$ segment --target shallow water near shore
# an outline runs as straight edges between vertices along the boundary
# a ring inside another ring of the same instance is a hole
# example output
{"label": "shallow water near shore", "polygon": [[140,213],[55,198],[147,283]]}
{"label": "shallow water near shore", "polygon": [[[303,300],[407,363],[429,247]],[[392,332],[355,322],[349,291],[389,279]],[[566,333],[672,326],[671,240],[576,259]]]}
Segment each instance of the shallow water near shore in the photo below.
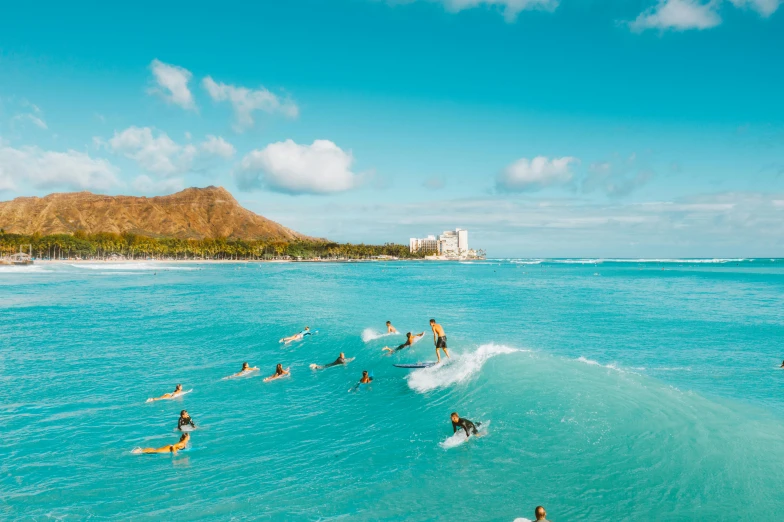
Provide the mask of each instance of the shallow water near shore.
{"label": "shallow water near shore", "polygon": [[[508,521],[532,516],[535,505],[546,505],[550,520],[778,520],[784,481],[784,353],[784,261],[766,260],[502,260],[479,262],[168,264],[53,263],[0,270],[0,519],[105,519],[442,520],[453,518]],[[197,424],[190,449],[175,455],[131,455],[135,447],[174,444],[179,410],[187,409]],[[435,359],[427,320],[434,316],[446,329],[452,359],[439,366],[409,371],[391,365]],[[484,436],[461,444],[452,438],[451,411],[486,425]],[[427,333],[414,347],[386,357],[380,348],[403,343],[403,336],[380,336],[387,319],[401,332]],[[145,403],[146,399],[172,391],[178,382],[192,392],[176,400]],[[314,371],[308,365],[331,363],[341,351],[356,359],[346,366]],[[277,341],[310,325],[318,334],[284,346]],[[245,361],[262,369],[256,376],[226,380]],[[263,383],[278,362],[291,369],[291,378]],[[374,372],[373,384],[349,394],[364,369]]]}

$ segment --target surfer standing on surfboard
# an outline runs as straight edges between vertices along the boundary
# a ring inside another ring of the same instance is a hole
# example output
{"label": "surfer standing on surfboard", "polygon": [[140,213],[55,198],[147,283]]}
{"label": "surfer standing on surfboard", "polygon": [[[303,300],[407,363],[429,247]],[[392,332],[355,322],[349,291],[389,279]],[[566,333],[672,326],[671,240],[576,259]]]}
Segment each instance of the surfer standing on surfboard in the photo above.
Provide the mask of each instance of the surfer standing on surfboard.
{"label": "surfer standing on surfboard", "polygon": [[442,349],[447,358],[450,358],[447,348],[447,340],[446,335],[443,328],[440,324],[436,323],[435,319],[430,319],[430,325],[434,335],[434,341],[436,349],[437,362],[440,362],[440,356],[439,349]]}

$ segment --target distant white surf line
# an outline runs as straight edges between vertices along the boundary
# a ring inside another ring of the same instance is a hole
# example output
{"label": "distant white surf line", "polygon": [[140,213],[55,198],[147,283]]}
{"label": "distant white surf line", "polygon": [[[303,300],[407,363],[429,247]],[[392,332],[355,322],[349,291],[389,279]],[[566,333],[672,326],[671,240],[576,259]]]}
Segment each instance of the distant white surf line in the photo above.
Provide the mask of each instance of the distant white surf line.
{"label": "distant white surf line", "polygon": [[193,270],[198,270],[198,267],[187,267],[175,266],[164,264],[159,264],[150,262],[132,263],[121,263],[105,262],[107,263],[93,264],[71,264],[70,266],[83,269],[94,270],[116,270],[120,271],[133,270],[184,270],[188,271]]}
{"label": "distant white surf line", "polygon": [[31,265],[0,265],[0,274],[17,273],[39,273],[48,272],[48,270],[44,270],[41,266]]}
{"label": "distant white surf line", "polygon": [[402,335],[398,332],[386,332],[382,333],[372,328],[366,328],[361,335],[362,340],[366,343],[383,337],[394,335]]}
{"label": "distant white surf line", "polygon": [[632,264],[647,263],[661,263],[684,264],[720,264],[736,262],[754,261],[753,259],[741,258],[715,258],[693,259],[666,258],[656,259],[642,259],[620,258],[597,258],[595,259],[558,259],[546,260],[546,262],[556,264],[590,264],[613,263],[628,263]]}
{"label": "distant white surf line", "polygon": [[415,391],[422,393],[464,382],[478,374],[487,360],[497,355],[516,353],[525,351],[502,345],[498,345],[490,343],[479,346],[476,351],[463,354],[453,354],[451,359],[442,358],[441,363],[434,366],[413,371],[408,374],[407,381],[410,388]]}

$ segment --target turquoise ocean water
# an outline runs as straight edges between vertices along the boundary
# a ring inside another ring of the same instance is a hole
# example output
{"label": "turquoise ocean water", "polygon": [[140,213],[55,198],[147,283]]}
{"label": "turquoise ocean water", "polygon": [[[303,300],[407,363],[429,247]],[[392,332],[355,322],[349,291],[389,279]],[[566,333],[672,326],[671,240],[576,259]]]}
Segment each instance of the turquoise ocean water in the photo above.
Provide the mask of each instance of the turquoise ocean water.
{"label": "turquoise ocean water", "polygon": [[[0,519],[61,520],[360,520],[510,520],[532,516],[534,506],[544,504],[551,520],[780,520],[784,482],[784,372],[777,368],[784,357],[784,261],[757,259],[624,262],[607,260],[505,260],[469,263],[235,264],[66,264],[0,269]],[[131,455],[133,447],[173,444],[178,413],[185,407],[197,423],[190,449],[177,455]],[[442,367],[411,371],[394,368],[392,363],[432,360],[434,352],[427,322],[433,316],[446,328],[453,359]],[[381,347],[402,342],[402,335],[372,339],[388,319],[401,331],[427,332],[424,340],[395,356],[382,356]],[[452,435],[449,412],[486,424],[487,436],[461,444]],[[172,390],[177,382],[194,391],[180,399],[146,404],[146,399]],[[308,325],[319,334],[285,348],[277,340]],[[356,359],[347,366],[315,372],[307,365],[333,361],[341,351]],[[245,361],[262,368],[261,376],[223,381]],[[278,362],[291,367],[291,379],[262,383]],[[348,392],[365,368],[375,374],[374,384],[356,393]]]}

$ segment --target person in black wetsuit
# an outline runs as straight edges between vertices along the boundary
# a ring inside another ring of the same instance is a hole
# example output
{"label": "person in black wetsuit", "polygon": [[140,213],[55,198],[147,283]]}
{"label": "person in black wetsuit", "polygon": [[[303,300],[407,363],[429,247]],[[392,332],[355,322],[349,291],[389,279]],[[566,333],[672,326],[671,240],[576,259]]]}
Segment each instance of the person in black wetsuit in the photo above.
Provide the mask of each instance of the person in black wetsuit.
{"label": "person in black wetsuit", "polygon": [[412,345],[416,340],[424,335],[424,332],[416,335],[412,335],[409,331],[406,335],[407,337],[406,341],[402,344],[395,348],[387,347],[383,347],[382,351],[396,352]]}
{"label": "person in black wetsuit", "polygon": [[182,431],[182,426],[190,426],[192,430],[196,428],[195,424],[192,418],[191,418],[186,410],[182,410],[179,418],[178,423],[177,429]]}
{"label": "person in black wetsuit", "polygon": [[464,429],[467,437],[468,438],[472,434],[478,437],[479,433],[476,427],[482,424],[478,422],[476,424],[469,420],[468,419],[460,418],[457,412],[453,412],[451,415],[451,419],[453,428],[453,433],[456,433],[457,429],[460,428]]}
{"label": "person in black wetsuit", "polygon": [[315,370],[325,369],[333,366],[342,365],[346,364],[347,360],[344,353],[341,352],[338,358],[334,362],[323,365],[311,364],[310,367]]}

